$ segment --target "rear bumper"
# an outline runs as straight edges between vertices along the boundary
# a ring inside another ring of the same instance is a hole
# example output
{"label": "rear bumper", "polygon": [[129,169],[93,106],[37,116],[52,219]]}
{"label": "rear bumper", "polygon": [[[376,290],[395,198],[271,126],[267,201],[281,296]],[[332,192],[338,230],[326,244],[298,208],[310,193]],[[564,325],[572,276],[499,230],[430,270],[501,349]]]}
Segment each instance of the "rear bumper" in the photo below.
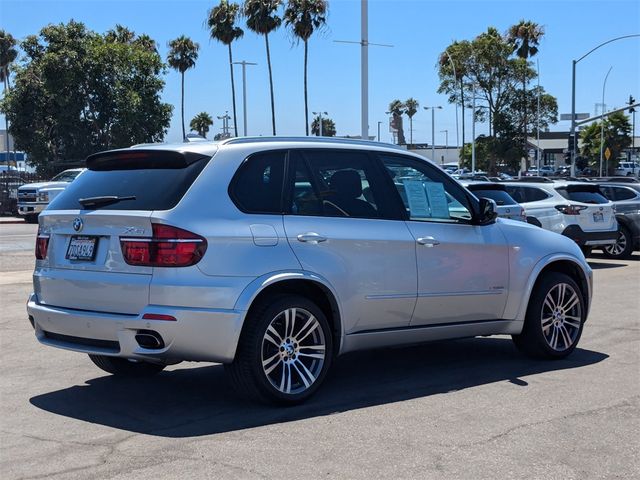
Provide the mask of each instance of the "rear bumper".
{"label": "rear bumper", "polygon": [[[184,360],[229,363],[234,358],[245,312],[231,310],[157,306],[149,305],[138,315],[126,315],[59,308],[39,304],[36,294],[32,294],[27,304],[27,312],[35,330],[36,337],[41,344],[83,353],[114,356],[133,359],[168,362],[169,363]],[[135,337],[139,330],[150,330],[158,333],[164,341],[164,347],[160,349],[152,349],[141,347]],[[145,313],[153,313],[173,316],[177,321],[149,320],[142,318]]]}
{"label": "rear bumper", "polygon": [[48,203],[44,203],[38,204],[35,203],[31,204],[22,204],[18,203],[18,215],[25,215],[38,214],[44,210],[48,205]]}
{"label": "rear bumper", "polygon": [[615,244],[617,240],[618,234],[617,230],[607,231],[586,232],[582,230],[580,226],[576,225],[570,225],[561,234],[571,239],[580,246],[594,246]]}

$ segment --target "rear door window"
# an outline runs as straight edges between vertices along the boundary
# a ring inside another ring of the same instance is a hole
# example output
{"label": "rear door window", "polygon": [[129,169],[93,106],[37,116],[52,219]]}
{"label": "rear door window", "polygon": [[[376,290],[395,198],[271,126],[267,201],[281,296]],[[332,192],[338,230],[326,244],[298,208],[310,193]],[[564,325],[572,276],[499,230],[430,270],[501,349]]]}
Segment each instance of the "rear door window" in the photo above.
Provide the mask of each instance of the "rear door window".
{"label": "rear door window", "polygon": [[508,194],[518,203],[525,203],[545,200],[551,196],[542,189],[533,187],[523,186],[510,185],[506,185],[505,187]]}
{"label": "rear door window", "polygon": [[[128,160],[126,155],[134,155],[127,152],[122,154],[122,160],[115,153],[104,162],[96,161],[49,204],[49,210],[75,210],[83,208],[78,200],[96,197],[132,197],[131,199],[109,204],[99,208],[111,210],[168,210],[176,206],[210,159],[210,156],[190,155],[189,161],[177,161],[173,158],[167,162],[163,152],[147,152],[135,151],[136,160]],[[174,158],[179,153],[171,152]]]}
{"label": "rear door window", "polygon": [[477,189],[478,188],[468,187],[477,197],[490,199],[495,201],[498,206],[512,205],[516,205],[517,202],[504,190]]}

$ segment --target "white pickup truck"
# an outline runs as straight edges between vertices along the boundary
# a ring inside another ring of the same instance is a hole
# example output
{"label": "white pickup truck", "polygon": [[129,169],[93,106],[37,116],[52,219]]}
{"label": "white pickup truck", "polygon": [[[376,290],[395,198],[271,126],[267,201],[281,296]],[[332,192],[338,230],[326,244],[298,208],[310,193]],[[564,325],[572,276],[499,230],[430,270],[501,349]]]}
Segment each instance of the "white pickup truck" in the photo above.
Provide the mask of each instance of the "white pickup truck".
{"label": "white pickup truck", "polygon": [[37,223],[38,214],[45,209],[52,199],[65,189],[69,184],[85,170],[84,168],[78,168],[65,170],[47,182],[34,183],[22,185],[18,188],[17,197],[18,214],[24,217],[28,223]]}
{"label": "white pickup truck", "polygon": [[640,164],[636,162],[620,162],[614,173],[617,176],[633,176],[640,177]]}

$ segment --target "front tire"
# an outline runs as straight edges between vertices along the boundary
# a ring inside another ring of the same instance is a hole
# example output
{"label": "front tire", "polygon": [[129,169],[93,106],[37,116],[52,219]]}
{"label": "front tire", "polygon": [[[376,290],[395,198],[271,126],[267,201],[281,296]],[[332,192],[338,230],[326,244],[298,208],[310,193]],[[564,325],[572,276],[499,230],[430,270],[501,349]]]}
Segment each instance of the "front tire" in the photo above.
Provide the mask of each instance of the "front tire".
{"label": "front tire", "polygon": [[140,361],[133,361],[123,358],[101,355],[95,355],[89,354],[89,357],[95,365],[104,371],[113,375],[123,377],[145,377],[152,376],[162,371],[166,365]]}
{"label": "front tire", "polygon": [[512,336],[514,342],[518,349],[531,357],[547,359],[559,359],[568,356],[575,348],[581,336],[586,315],[586,308],[584,296],[576,282],[568,275],[556,272],[550,272],[539,280],[530,298],[523,328],[521,334]]}
{"label": "front tire", "polygon": [[603,252],[606,257],[614,259],[627,259],[631,257],[633,250],[633,241],[629,229],[623,225],[619,225],[618,238],[615,244],[603,247]]}
{"label": "front tire", "polygon": [[225,366],[234,387],[241,395],[256,401],[289,405],[298,404],[312,396],[322,383],[331,364],[333,353],[332,334],[327,320],[322,310],[317,305],[306,298],[296,295],[282,295],[263,300],[252,308],[246,319],[233,363]]}

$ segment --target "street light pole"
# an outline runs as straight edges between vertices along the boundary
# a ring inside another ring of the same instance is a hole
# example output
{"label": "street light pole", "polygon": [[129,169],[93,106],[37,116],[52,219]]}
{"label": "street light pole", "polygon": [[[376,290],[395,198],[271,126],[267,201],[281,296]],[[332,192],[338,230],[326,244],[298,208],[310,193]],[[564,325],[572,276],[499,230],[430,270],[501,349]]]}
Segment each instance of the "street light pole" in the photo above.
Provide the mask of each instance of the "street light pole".
{"label": "street light pole", "polygon": [[237,64],[242,65],[242,71],[243,93],[243,135],[247,137],[247,102],[246,79],[246,65],[257,65],[257,63],[247,62],[243,60],[239,62],[233,62],[233,64]]}
{"label": "street light pole", "polygon": [[426,110],[430,109],[432,113],[432,148],[431,146],[432,153],[431,157],[432,156],[431,160],[435,162],[435,113],[435,109],[442,109],[442,106],[436,106],[430,107],[426,106],[428,107],[422,107]]}
{"label": "street light pole", "polygon": [[536,127],[537,135],[536,153],[537,165],[537,171],[539,176],[540,174],[540,139],[540,87],[539,59],[536,57],[537,73],[537,91],[538,89],[537,96],[537,123]]}
{"label": "street light pole", "polygon": [[446,129],[439,132],[441,133],[445,133],[445,154],[443,157],[442,164],[444,164],[444,157],[448,155],[448,130]]}
{"label": "street light pole", "polygon": [[[599,175],[601,178],[603,175],[603,161],[604,139],[604,123],[605,119],[604,116],[601,120],[600,152]],[[605,94],[605,90],[608,77],[612,69],[612,65],[608,71],[606,75],[603,83],[602,96],[602,109],[603,109],[602,113],[604,114],[605,104],[604,105]]]}
{"label": "street light pole", "polygon": [[476,165],[475,139],[475,122],[476,100],[475,83],[473,86],[472,113],[472,174],[475,173]]}
{"label": "street light pole", "polygon": [[380,127],[383,122],[379,121],[377,123],[377,141],[380,142]]}
{"label": "street light pole", "polygon": [[571,157],[571,176],[575,176],[575,163],[577,144],[577,140],[575,135],[576,131],[575,104],[576,67],[577,63],[578,63],[596,50],[609,43],[627,38],[640,37],[640,34],[632,34],[614,38],[600,44],[595,47],[578,59],[576,60],[572,60],[572,105],[571,118],[570,141],[574,145],[570,145]]}

